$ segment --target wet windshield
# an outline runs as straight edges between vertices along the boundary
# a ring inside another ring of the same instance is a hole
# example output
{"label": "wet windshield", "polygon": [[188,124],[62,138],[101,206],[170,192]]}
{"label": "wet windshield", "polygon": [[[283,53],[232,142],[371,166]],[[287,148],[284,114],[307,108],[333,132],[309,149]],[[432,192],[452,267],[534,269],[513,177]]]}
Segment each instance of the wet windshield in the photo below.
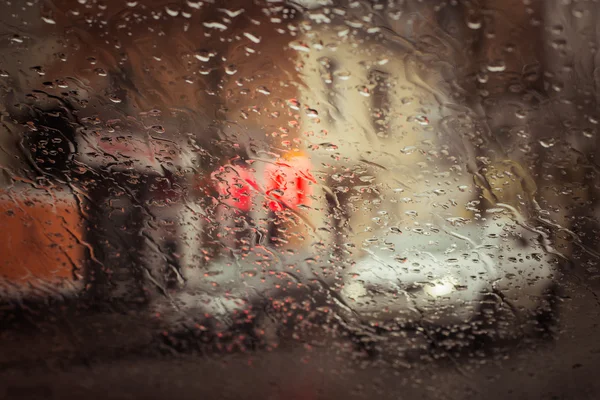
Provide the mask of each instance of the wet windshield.
{"label": "wet windshield", "polygon": [[3,0],[0,5],[0,358],[0,392],[10,398],[151,398],[180,397],[288,399],[381,398],[496,398],[593,399],[600,393],[595,377],[598,366],[600,223],[598,144],[598,4],[589,1],[485,0],[480,1],[216,0],[31,0]]}

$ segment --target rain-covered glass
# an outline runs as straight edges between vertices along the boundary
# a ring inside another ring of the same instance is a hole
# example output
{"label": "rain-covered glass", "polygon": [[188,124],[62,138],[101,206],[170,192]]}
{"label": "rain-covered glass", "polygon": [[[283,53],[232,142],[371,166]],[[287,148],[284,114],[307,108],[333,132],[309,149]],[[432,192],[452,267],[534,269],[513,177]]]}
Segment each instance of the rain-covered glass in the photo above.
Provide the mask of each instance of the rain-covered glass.
{"label": "rain-covered glass", "polygon": [[600,4],[587,0],[0,0],[0,395],[17,399],[71,398],[432,399],[596,399],[600,394],[600,269],[600,111]]}

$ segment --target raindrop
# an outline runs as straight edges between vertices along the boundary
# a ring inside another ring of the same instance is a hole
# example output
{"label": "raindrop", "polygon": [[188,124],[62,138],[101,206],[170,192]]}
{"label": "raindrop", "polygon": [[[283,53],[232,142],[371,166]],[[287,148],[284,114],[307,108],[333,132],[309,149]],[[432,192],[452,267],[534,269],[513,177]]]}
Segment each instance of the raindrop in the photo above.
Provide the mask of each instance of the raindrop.
{"label": "raindrop", "polygon": [[526,117],[527,115],[527,114],[526,110],[522,109],[520,109],[516,111],[515,114],[516,117],[522,119]]}
{"label": "raindrop", "polygon": [[371,94],[369,89],[365,86],[362,86],[358,88],[360,94],[365,97],[370,97]]}
{"label": "raindrop", "polygon": [[561,50],[565,49],[567,45],[567,43],[565,39],[557,39],[553,41],[552,40],[551,45],[554,49]]}
{"label": "raindrop", "polygon": [[471,29],[476,30],[481,28],[482,26],[482,21],[480,16],[475,14],[472,14],[467,17],[467,26]]}
{"label": "raindrop", "polygon": [[206,22],[202,24],[207,28],[217,29],[221,31],[223,31],[227,29],[227,26],[221,23],[217,22]]}
{"label": "raindrop", "polygon": [[49,17],[46,17],[42,16],[42,19],[45,23],[53,25],[56,24],[56,21]]}
{"label": "raindrop", "polygon": [[318,116],[318,112],[316,110],[308,108],[307,110],[306,108],[306,115],[310,118],[317,118]]}
{"label": "raindrop", "polygon": [[164,8],[166,9],[164,10],[168,13],[167,14],[173,17],[175,17],[179,15],[179,10],[175,9],[176,8],[171,8],[168,6]]}
{"label": "raindrop", "polygon": [[371,183],[376,180],[376,177],[374,176],[366,175],[362,175],[364,176],[360,176],[359,179],[361,182],[370,183]]}
{"label": "raindrop", "polygon": [[291,99],[287,100],[288,107],[289,107],[294,110],[299,110],[300,108],[300,104],[298,100],[296,99]]}
{"label": "raindrop", "polygon": [[213,55],[215,54],[208,51],[202,50],[197,52],[194,55],[195,58],[203,62],[208,62]]}
{"label": "raindrop", "polygon": [[235,65],[231,64],[232,65],[228,65],[225,69],[225,72],[229,75],[235,75],[233,74],[237,73],[237,67]]}
{"label": "raindrop", "polygon": [[555,144],[554,139],[552,138],[548,138],[544,139],[541,139],[539,142],[542,147],[546,148],[550,148],[554,146]]}
{"label": "raindrop", "polygon": [[254,35],[250,33],[244,32],[244,36],[253,42],[257,44],[261,42],[261,38]]}
{"label": "raindrop", "polygon": [[221,8],[217,10],[220,11],[226,14],[227,14],[228,17],[234,18],[240,15],[245,11],[244,9],[240,9],[235,11],[227,10],[229,9],[223,9]]}
{"label": "raindrop", "polygon": [[502,72],[506,70],[506,65],[504,61],[505,60],[496,60],[487,65],[487,70],[491,72]]}
{"label": "raindrop", "polygon": [[429,125],[429,120],[426,116],[420,115],[421,116],[416,116],[415,119],[420,125],[425,126]]}
{"label": "raindrop", "polygon": [[270,90],[267,87],[261,86],[257,88],[257,92],[265,95],[269,95],[271,94]]}
{"label": "raindrop", "polygon": [[587,138],[593,138],[594,136],[593,131],[588,129],[584,129],[582,132],[583,136]]}
{"label": "raindrop", "polygon": [[332,143],[324,143],[320,144],[320,146],[325,148],[325,150],[330,151],[334,151],[338,150],[338,146]]}
{"label": "raindrop", "polygon": [[109,96],[109,100],[112,102],[117,104],[122,102],[123,101],[114,94],[110,94]]}
{"label": "raindrop", "polygon": [[298,42],[296,41],[292,41],[289,45],[291,49],[298,51],[307,52],[311,51],[310,50],[309,46],[305,43]]}
{"label": "raindrop", "polygon": [[348,71],[344,70],[339,70],[334,72],[334,75],[341,80],[346,80],[350,79],[351,75],[352,74]]}
{"label": "raindrop", "polygon": [[344,37],[348,36],[349,32],[350,34],[350,29],[344,29],[339,31],[338,32],[338,36],[340,37]]}
{"label": "raindrop", "polygon": [[43,67],[39,66],[35,66],[30,68],[31,70],[36,72],[39,74],[37,75],[43,76],[45,75],[45,71],[44,71]]}

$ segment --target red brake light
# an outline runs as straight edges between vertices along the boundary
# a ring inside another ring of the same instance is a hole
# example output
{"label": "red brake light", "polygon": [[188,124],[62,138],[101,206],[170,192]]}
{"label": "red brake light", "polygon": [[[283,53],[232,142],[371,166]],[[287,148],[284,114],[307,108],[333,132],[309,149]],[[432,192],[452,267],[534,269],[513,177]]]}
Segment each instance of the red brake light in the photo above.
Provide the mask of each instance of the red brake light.
{"label": "red brake light", "polygon": [[244,167],[238,166],[230,166],[221,167],[212,174],[212,178],[216,185],[217,190],[223,203],[229,206],[237,208],[243,211],[249,211],[252,205],[252,190],[257,187],[255,179],[251,171]]}
{"label": "red brake light", "polygon": [[297,153],[293,153],[269,166],[265,170],[266,193],[271,199],[268,204],[271,210],[276,211],[282,210],[284,204],[292,209],[302,205],[310,205],[313,189],[310,182],[317,183],[311,172],[312,166],[309,158],[302,154]]}

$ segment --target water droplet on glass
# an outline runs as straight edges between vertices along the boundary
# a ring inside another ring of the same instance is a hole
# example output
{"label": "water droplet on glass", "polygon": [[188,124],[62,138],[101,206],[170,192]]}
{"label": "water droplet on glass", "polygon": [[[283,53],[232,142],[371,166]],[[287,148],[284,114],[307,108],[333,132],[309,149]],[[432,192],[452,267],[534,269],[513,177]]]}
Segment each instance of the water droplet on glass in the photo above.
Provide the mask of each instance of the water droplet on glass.
{"label": "water droplet on glass", "polygon": [[290,99],[288,100],[287,101],[288,107],[289,107],[294,110],[299,110],[300,108],[300,102],[296,99]]}
{"label": "water droplet on glass", "polygon": [[227,14],[228,17],[234,18],[242,14],[245,10],[243,9],[236,10],[234,11],[226,9],[219,8],[218,11],[220,11],[226,14]]}
{"label": "water droplet on glass", "polygon": [[546,148],[550,148],[554,146],[555,145],[554,138],[548,138],[546,139],[541,139],[539,142],[542,147]]}
{"label": "water droplet on glass", "polygon": [[482,20],[480,16],[475,14],[472,14],[467,17],[467,26],[471,29],[476,30],[481,28],[482,26]]}
{"label": "water droplet on glass", "polygon": [[504,61],[502,60],[497,60],[492,62],[487,65],[487,70],[491,72],[502,72],[506,70],[506,65]]}
{"label": "water droplet on glass", "polygon": [[271,93],[269,89],[267,87],[261,86],[256,89],[258,93],[260,93],[266,95],[270,95]]}
{"label": "water droplet on glass", "polygon": [[334,76],[335,76],[341,80],[346,80],[350,79],[351,75],[352,74],[348,71],[344,70],[338,70],[334,72]]}
{"label": "water droplet on glass", "polygon": [[261,42],[261,38],[254,35],[250,33],[246,32],[244,32],[244,36],[253,42],[257,44]]}
{"label": "water droplet on glass", "polygon": [[338,32],[338,36],[341,37],[345,37],[349,35],[350,31],[350,30],[348,27],[347,29],[343,29],[339,31]]}
{"label": "water droplet on glass", "polygon": [[304,52],[308,52],[310,51],[310,47],[305,43],[300,42],[296,41],[292,41],[289,45],[291,49],[298,51]]}
{"label": "water droplet on glass", "polygon": [[584,129],[582,132],[583,136],[587,138],[593,138],[594,136],[594,134],[592,130],[588,129]]}
{"label": "water droplet on glass", "polygon": [[365,86],[362,86],[358,88],[360,94],[365,97],[370,97],[371,94],[369,88]]}
{"label": "water droplet on glass", "polygon": [[429,121],[428,117],[427,117],[423,115],[419,115],[421,116],[416,116],[415,119],[420,125],[425,126],[429,125]]}
{"label": "water droplet on glass", "polygon": [[310,118],[317,118],[318,116],[318,112],[316,110],[308,108],[307,110],[306,108],[306,115]]}
{"label": "water droplet on glass", "polygon": [[527,111],[523,109],[520,109],[516,111],[515,114],[516,117],[522,119],[526,117],[527,115]]}
{"label": "water droplet on glass", "polygon": [[205,50],[201,50],[197,52],[194,55],[195,58],[203,62],[208,62],[213,55],[215,54]]}
{"label": "water droplet on glass", "polygon": [[166,13],[170,16],[175,17],[179,15],[180,10],[179,10],[172,6],[166,6],[165,9]]}
{"label": "water droplet on glass", "polygon": [[338,146],[332,143],[322,143],[320,146],[325,148],[325,150],[330,151],[336,151],[338,148]]}
{"label": "water droplet on glass", "polygon": [[364,176],[360,176],[359,179],[361,182],[370,183],[374,181],[375,181],[376,177],[374,176],[366,175],[362,175]]}
{"label": "water droplet on glass", "polygon": [[404,154],[412,154],[413,152],[417,150],[418,149],[414,146],[407,146],[400,150]]}
{"label": "water droplet on glass", "polygon": [[42,16],[42,19],[45,23],[54,25],[55,23],[56,25],[56,21],[50,17],[46,17]]}
{"label": "water droplet on glass", "polygon": [[225,68],[225,72],[229,75],[235,75],[233,74],[237,73],[237,68],[236,66],[232,64],[233,65],[229,65]]}
{"label": "water droplet on glass", "polygon": [[45,71],[43,67],[39,66],[35,66],[30,68],[32,70],[39,74],[37,75],[43,76],[45,75]]}
{"label": "water droplet on glass", "polygon": [[221,23],[217,22],[206,22],[202,24],[207,28],[216,29],[221,31],[225,31],[227,28],[227,26]]}

